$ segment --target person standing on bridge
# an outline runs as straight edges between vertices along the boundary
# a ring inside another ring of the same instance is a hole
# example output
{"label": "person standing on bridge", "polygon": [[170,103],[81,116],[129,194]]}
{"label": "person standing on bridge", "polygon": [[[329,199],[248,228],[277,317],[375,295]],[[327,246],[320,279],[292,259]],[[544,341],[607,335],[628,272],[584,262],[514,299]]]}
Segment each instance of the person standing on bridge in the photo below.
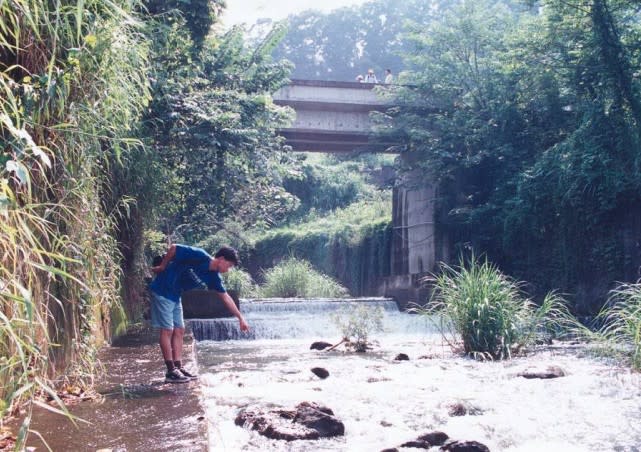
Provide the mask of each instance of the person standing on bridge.
{"label": "person standing on bridge", "polygon": [[368,83],[378,83],[378,81],[374,73],[373,69],[369,69],[365,78],[365,82]]}
{"label": "person standing on bridge", "polygon": [[213,289],[232,314],[238,318],[241,331],[249,331],[249,326],[223,285],[221,274],[230,270],[239,260],[237,251],[229,247],[221,247],[212,258],[204,249],[178,244],[172,244],[159,264],[150,269],[158,276],[150,283],[152,298],[151,312],[152,326],[160,329],[159,343],[166,366],[165,383],[183,383],[198,377],[182,367],[182,354],[184,331],[184,323],[181,296],[183,292],[195,289]]}
{"label": "person standing on bridge", "polygon": [[393,81],[393,75],[391,69],[390,70],[389,68],[385,70],[385,78],[384,80],[385,84],[391,84]]}

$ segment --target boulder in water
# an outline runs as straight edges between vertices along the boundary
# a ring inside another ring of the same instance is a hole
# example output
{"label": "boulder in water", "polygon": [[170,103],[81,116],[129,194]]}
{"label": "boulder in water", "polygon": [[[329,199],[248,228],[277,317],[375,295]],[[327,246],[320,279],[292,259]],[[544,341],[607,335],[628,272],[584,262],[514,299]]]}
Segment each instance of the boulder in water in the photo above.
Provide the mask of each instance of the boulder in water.
{"label": "boulder in water", "polygon": [[444,451],[453,452],[490,452],[490,449],[485,445],[479,442],[475,441],[451,441],[442,446],[440,450]]}
{"label": "boulder in water", "polygon": [[435,431],[419,436],[417,439],[403,443],[400,447],[411,448],[415,448],[428,449],[434,446],[441,446],[449,439],[448,435],[443,432],[439,431]]}
{"label": "boulder in water", "polygon": [[332,410],[321,405],[311,402],[303,402],[296,406],[296,410],[277,409],[265,411],[261,410],[241,410],[235,420],[235,425],[246,426],[271,439],[277,439],[289,441],[296,440],[307,440],[344,435],[344,424],[335,418]]}
{"label": "boulder in water", "polygon": [[445,433],[440,431],[435,431],[431,432],[425,434],[418,437],[418,441],[419,440],[427,442],[432,446],[439,446],[444,444],[450,437]]}
{"label": "boulder in water", "polygon": [[310,347],[311,350],[323,350],[332,346],[334,344],[327,343],[329,342],[319,341],[315,341],[317,342],[313,342]]}
{"label": "boulder in water", "polygon": [[323,379],[327,378],[329,376],[329,372],[324,368],[319,367],[315,367],[311,369],[312,374],[313,373],[320,378]]}

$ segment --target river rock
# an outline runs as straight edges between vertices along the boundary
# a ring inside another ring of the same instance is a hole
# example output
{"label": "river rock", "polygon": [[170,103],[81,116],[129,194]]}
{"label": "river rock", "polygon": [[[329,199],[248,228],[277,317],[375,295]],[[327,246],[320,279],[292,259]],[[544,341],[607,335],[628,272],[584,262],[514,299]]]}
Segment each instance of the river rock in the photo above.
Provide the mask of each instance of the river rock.
{"label": "river rock", "polygon": [[429,449],[431,446],[429,442],[417,440],[412,440],[406,442],[400,445],[402,446],[399,447],[406,448]]}
{"label": "river rock", "polygon": [[444,444],[449,438],[447,434],[439,431],[435,431],[419,436],[417,439],[403,443],[400,447],[411,448],[417,448],[428,449],[434,446],[439,446]]}
{"label": "river rock", "polygon": [[490,449],[485,445],[479,442],[475,441],[451,441],[442,446],[440,450],[442,451],[455,452],[490,452]]}
{"label": "river rock", "polygon": [[430,432],[426,434],[419,436],[418,439],[419,440],[428,442],[431,446],[439,446],[444,444],[450,437],[445,433],[440,431],[433,431],[435,432]]}
{"label": "river rock", "polygon": [[315,341],[317,342],[313,342],[310,347],[311,350],[323,350],[332,346],[334,344],[327,343],[329,342],[319,341]]}
{"label": "river rock", "polygon": [[560,366],[551,365],[544,369],[528,369],[516,375],[529,379],[548,379],[561,377],[566,376],[566,373]]}
{"label": "river rock", "polygon": [[315,367],[311,369],[312,374],[313,373],[320,378],[323,379],[327,378],[329,375],[329,371],[328,371],[324,368],[319,367]]}
{"label": "river rock", "polygon": [[333,410],[312,402],[301,402],[294,410],[278,409],[265,411],[261,410],[241,410],[235,420],[235,425],[246,426],[271,439],[277,439],[289,441],[296,440],[307,440],[344,435],[344,424],[334,417]]}

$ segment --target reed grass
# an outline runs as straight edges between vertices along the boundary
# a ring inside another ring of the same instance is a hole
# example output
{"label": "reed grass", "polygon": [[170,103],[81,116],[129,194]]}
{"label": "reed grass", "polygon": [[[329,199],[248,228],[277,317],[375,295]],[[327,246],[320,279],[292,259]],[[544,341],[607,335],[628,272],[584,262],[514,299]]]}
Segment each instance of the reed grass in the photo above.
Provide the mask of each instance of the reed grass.
{"label": "reed grass", "polygon": [[234,291],[241,297],[256,297],[258,293],[258,289],[250,274],[246,271],[239,268],[233,268],[222,276],[226,289],[230,291]]}
{"label": "reed grass", "polygon": [[610,354],[618,356],[629,362],[632,368],[637,370],[641,369],[641,283],[622,283],[612,290],[607,303],[598,314],[597,319],[602,326],[595,333],[590,335],[591,339],[596,340],[602,349],[608,349]]}
{"label": "reed grass", "polygon": [[458,267],[442,266],[442,272],[428,279],[433,288],[431,301],[426,307],[414,309],[438,319],[438,325],[444,337],[455,348],[462,342],[462,352],[480,359],[508,359],[515,352],[553,335],[561,335],[577,323],[570,314],[562,297],[555,293],[548,294],[541,305],[537,307],[525,297],[520,288],[521,284],[502,274],[497,267],[486,260],[480,261],[473,255],[467,263],[462,262]]}
{"label": "reed grass", "polygon": [[115,0],[94,0],[45,2],[41,0],[16,0],[0,4],[0,216],[0,418],[22,406],[26,412],[16,447],[20,451],[29,432],[30,413],[34,403],[39,404],[41,395],[46,394],[59,402],[58,412],[66,412],[54,389],[72,380],[77,384],[91,385],[97,367],[96,348],[111,332],[110,313],[120,308],[120,254],[116,237],[116,225],[129,208],[126,199],[110,187],[119,186],[114,167],[127,165],[130,151],[141,146],[135,138],[135,125],[149,99],[146,72],[147,48],[140,25],[132,14],[138,3]]}

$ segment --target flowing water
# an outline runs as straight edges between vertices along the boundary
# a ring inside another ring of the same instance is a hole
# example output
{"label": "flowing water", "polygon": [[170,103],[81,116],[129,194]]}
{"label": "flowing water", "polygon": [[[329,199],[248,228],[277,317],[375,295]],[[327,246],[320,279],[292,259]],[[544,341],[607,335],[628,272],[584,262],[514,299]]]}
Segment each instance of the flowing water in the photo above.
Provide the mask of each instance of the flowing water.
{"label": "flowing water", "polygon": [[[366,353],[350,353],[341,348],[329,352],[310,350],[312,341],[338,342],[341,335],[330,313],[350,305],[333,302],[261,302],[240,304],[253,331],[247,339],[235,329],[236,319],[190,321],[198,342],[196,348],[205,408],[209,421],[210,451],[378,451],[399,445],[429,431],[441,430],[454,439],[479,441],[494,451],[641,451],[641,377],[628,370],[588,356],[581,347],[559,346],[545,348],[527,357],[500,362],[480,362],[452,355],[428,321],[423,317],[398,312],[393,302],[377,300],[367,305],[384,309],[384,332],[371,334],[379,345]],[[345,436],[331,439],[289,442],[268,439],[234,424],[237,411],[247,406],[292,408],[302,401],[314,401],[330,407],[345,426]],[[519,372],[532,367],[543,368],[549,365],[561,366],[568,376],[549,380],[527,379],[517,376]],[[459,403],[469,408],[466,416],[450,416],[451,405]],[[324,367],[331,374],[322,381],[309,370],[314,367]],[[408,354],[410,361],[395,361],[397,353]]]}

